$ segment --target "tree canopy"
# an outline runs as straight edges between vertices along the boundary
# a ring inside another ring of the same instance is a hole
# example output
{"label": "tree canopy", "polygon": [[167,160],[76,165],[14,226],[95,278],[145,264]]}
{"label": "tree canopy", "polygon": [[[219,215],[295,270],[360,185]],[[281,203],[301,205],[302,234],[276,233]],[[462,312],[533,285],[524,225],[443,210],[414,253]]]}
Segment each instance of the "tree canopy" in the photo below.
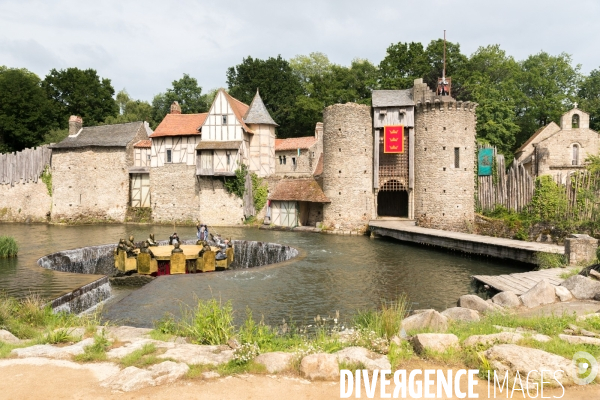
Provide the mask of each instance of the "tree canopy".
{"label": "tree canopy", "polygon": [[170,107],[174,100],[178,102],[184,114],[197,113],[206,112],[210,104],[207,95],[202,95],[202,89],[199,85],[196,79],[184,73],[182,78],[172,82],[172,87],[167,89],[165,93],[160,93],[153,98],[152,105],[152,119],[155,125],[158,125],[162,120],[170,111]]}

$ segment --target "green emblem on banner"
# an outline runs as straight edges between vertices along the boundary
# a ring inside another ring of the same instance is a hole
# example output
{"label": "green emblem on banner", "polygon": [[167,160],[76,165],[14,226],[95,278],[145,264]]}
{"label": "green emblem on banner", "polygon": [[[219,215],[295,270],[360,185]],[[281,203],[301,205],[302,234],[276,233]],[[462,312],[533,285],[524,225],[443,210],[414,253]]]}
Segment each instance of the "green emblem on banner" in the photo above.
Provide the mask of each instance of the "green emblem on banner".
{"label": "green emblem on banner", "polygon": [[493,148],[483,148],[479,150],[478,157],[478,176],[488,176],[492,174],[493,152]]}

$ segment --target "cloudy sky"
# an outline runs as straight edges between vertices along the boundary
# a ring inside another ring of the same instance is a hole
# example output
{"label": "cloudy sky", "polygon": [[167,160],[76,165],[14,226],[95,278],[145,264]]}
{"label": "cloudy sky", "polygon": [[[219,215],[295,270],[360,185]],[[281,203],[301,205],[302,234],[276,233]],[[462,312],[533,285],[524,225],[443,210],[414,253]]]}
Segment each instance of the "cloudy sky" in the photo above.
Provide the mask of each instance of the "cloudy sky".
{"label": "cloudy sky", "polygon": [[502,0],[398,0],[386,1],[358,0],[333,1],[323,0],[279,1],[180,0],[176,1],[78,0],[0,0],[0,65],[29,69],[43,78],[51,68],[61,69],[71,67],[96,69],[100,76],[111,79],[116,91],[126,88],[132,97],[150,101],[155,94],[165,91],[172,81],[187,73],[196,78],[204,90],[226,86],[226,70],[248,56],[266,58],[280,54],[285,58],[317,51],[327,54],[333,63],[348,65],[355,57],[366,58],[377,65],[385,55],[385,50],[391,43],[417,41],[425,44],[442,36],[446,28],[448,41],[459,42],[464,54],[471,55],[480,45],[497,44],[518,60],[543,50],[555,55],[564,52],[571,54],[575,63],[581,64],[584,74],[600,67],[600,0]]}

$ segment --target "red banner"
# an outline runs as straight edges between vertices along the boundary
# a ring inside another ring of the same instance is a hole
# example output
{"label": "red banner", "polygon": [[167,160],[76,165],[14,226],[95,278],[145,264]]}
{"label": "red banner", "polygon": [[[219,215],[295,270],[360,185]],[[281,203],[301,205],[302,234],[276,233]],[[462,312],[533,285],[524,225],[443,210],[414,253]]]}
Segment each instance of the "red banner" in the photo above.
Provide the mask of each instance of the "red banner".
{"label": "red banner", "polygon": [[397,126],[384,126],[384,153],[404,153],[404,128],[401,124]]}

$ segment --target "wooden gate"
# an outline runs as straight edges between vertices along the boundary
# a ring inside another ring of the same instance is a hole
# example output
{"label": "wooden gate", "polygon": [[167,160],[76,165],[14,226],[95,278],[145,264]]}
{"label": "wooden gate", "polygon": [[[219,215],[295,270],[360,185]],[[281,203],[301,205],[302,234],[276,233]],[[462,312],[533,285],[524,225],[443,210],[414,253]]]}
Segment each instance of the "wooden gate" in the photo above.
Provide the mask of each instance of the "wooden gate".
{"label": "wooden gate", "polygon": [[151,207],[150,196],[150,189],[149,174],[130,174],[130,207]]}
{"label": "wooden gate", "polygon": [[297,202],[293,201],[272,201],[272,222],[274,225],[281,226],[294,227],[298,226],[298,207]]}

